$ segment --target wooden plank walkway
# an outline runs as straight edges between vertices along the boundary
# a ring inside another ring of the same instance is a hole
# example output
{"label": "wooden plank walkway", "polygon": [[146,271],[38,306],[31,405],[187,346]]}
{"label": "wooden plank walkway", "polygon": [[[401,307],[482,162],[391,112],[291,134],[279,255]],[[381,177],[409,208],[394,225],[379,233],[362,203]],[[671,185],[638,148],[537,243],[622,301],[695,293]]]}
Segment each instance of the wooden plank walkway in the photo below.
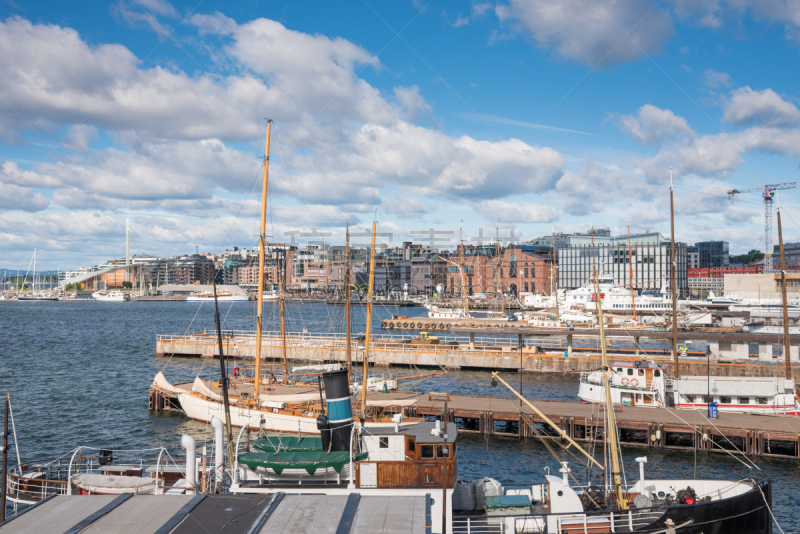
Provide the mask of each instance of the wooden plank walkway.
{"label": "wooden plank walkway", "polygon": [[[616,406],[615,411],[622,444],[652,448],[739,454],[800,460],[800,417],[726,413],[720,413],[718,419],[707,419],[705,410],[681,410],[653,407]],[[456,423],[461,433],[526,438],[538,436],[558,440],[563,439],[529,408],[513,397],[459,395],[449,395],[446,418]],[[603,439],[604,407],[579,402],[527,399],[532,403],[574,440],[589,443]],[[444,401],[432,400],[428,394],[411,392],[368,393],[368,399],[384,401],[389,406],[369,408],[387,413],[401,413],[410,417],[442,417]],[[278,394],[316,392],[318,387],[287,387],[276,384],[261,389],[264,393]],[[150,408],[157,411],[175,409],[155,389],[150,389]],[[253,395],[252,384],[240,384],[230,392],[233,399],[240,394]],[[417,399],[413,406],[390,406],[389,401]],[[191,390],[191,383],[174,385],[185,390]],[[219,393],[219,388],[206,381],[212,390]]]}
{"label": "wooden plank walkway", "polygon": [[[760,456],[770,456],[800,460],[800,417],[728,413],[720,413],[718,419],[707,419],[705,410],[681,410],[662,408],[618,406],[615,410],[622,444],[652,448],[692,450]],[[482,396],[450,395],[448,403],[448,420],[457,422],[460,432],[519,437],[532,437],[536,435],[530,426],[536,425],[539,430],[551,439],[562,439],[546,428],[544,421],[516,398]],[[572,401],[529,400],[574,440],[587,442],[602,439],[604,423],[604,407]],[[415,405],[404,410],[408,416],[441,416],[444,406],[444,401],[429,400],[428,395],[420,394]],[[408,393],[381,394],[388,399],[393,395],[407,399]]]}

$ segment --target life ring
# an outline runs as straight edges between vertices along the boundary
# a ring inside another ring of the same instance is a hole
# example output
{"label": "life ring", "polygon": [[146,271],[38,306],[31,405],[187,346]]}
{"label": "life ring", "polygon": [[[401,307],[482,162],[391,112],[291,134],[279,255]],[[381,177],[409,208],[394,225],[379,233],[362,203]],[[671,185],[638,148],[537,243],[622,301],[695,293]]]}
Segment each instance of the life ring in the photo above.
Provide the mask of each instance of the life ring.
{"label": "life ring", "polygon": [[233,376],[236,377],[240,376],[240,368],[238,367],[234,367],[233,370]]}
{"label": "life ring", "polygon": [[388,322],[387,324],[388,328],[394,328],[394,323],[392,322]]}
{"label": "life ring", "polygon": [[418,329],[422,329],[423,327],[423,323],[419,322],[418,324],[417,322],[417,327]]}
{"label": "life ring", "polygon": [[635,387],[638,386],[638,379],[634,378],[630,380],[630,385]]}
{"label": "life ring", "polygon": [[429,329],[430,328],[430,324],[429,323],[425,323],[424,327],[425,329]]}
{"label": "life ring", "polygon": [[621,381],[622,385],[625,386],[629,385],[629,379],[627,377],[623,377]]}

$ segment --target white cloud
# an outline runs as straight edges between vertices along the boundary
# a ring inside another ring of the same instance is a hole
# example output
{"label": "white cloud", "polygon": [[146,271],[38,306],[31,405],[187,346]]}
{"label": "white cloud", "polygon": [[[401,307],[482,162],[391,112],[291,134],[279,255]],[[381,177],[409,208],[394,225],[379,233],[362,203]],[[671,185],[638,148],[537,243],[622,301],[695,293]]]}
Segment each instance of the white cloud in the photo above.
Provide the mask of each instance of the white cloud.
{"label": "white cloud", "polygon": [[503,223],[514,223],[518,224],[531,223],[551,223],[559,218],[559,210],[553,206],[522,203],[515,203],[496,200],[490,200],[478,203],[477,210],[489,219],[500,217]]}
{"label": "white cloud", "polygon": [[7,199],[3,202],[0,202],[0,211],[17,211],[36,212],[46,209],[50,203],[49,199],[39,193],[35,193],[33,189],[28,187],[24,187],[0,181],[0,201]]}
{"label": "white cloud", "polygon": [[711,88],[725,87],[729,87],[733,84],[730,75],[726,73],[713,70],[714,69],[705,69],[703,78],[705,85]]}
{"label": "white cloud", "polygon": [[510,23],[523,34],[529,34],[541,48],[553,49],[558,56],[594,66],[595,64],[610,65],[637,59],[647,54],[658,54],[663,52],[663,43],[674,33],[669,12],[649,0],[624,1],[616,0],[565,0],[554,2],[547,0],[509,0],[508,5],[499,5],[495,11],[500,20]]}
{"label": "white cloud", "polygon": [[96,128],[83,124],[79,124],[72,127],[67,137],[61,144],[64,148],[80,152],[88,152],[93,139],[97,137],[98,132]]}
{"label": "white cloud", "polygon": [[647,103],[639,109],[636,115],[616,115],[616,121],[621,130],[627,135],[642,145],[647,145],[659,142],[666,136],[681,136],[694,137],[694,132],[683,117],[676,116],[671,110],[662,109]]}
{"label": "white cloud", "polygon": [[800,27],[800,11],[793,0],[667,0],[672,6],[677,17],[683,22],[709,28],[721,28],[726,22],[741,23],[748,14],[753,20],[782,24],[788,39],[797,40]]}
{"label": "white cloud", "polygon": [[763,126],[792,126],[800,124],[800,110],[791,102],[785,100],[771,89],[767,88],[761,91],[755,91],[747,85],[732,92],[731,96],[724,106],[724,113],[723,118],[728,122],[735,125],[750,125],[755,124]]}

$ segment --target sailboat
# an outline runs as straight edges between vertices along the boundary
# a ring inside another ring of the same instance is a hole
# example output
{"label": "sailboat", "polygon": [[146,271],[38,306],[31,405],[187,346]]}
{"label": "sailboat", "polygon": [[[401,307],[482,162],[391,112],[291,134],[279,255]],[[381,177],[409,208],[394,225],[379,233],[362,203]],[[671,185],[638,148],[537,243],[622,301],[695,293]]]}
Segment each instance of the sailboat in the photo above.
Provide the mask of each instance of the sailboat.
{"label": "sailboat", "polygon": [[[259,243],[259,277],[256,322],[256,350],[253,377],[246,377],[235,367],[233,377],[224,376],[224,368],[220,381],[213,383],[196,377],[193,383],[172,385],[160,371],[154,379],[153,387],[177,398],[181,408],[187,416],[193,419],[208,422],[214,417],[229,421],[231,426],[258,428],[265,430],[283,432],[298,432],[304,434],[321,434],[316,418],[324,412],[322,384],[289,384],[285,321],[285,307],[282,275],[278,285],[283,375],[279,379],[272,373],[268,376],[262,376],[262,323],[265,277],[264,272],[266,241],[266,219],[271,121],[268,120],[264,164],[261,207],[261,221]],[[373,244],[370,281],[370,295],[364,356],[365,380],[366,385],[370,335],[372,291],[374,284],[374,252],[375,228],[373,224]],[[409,405],[417,400],[394,399],[374,401],[381,406],[398,406]],[[366,426],[391,424],[391,419],[380,417],[367,421]],[[361,414],[366,414],[366,407],[373,403],[366,399],[366,388],[363,388]],[[225,357],[221,340],[219,346],[220,359],[224,361]],[[416,424],[417,420],[408,419],[403,425]],[[235,394],[228,400],[227,396],[229,391]],[[348,363],[350,342],[348,338]]]}
{"label": "sailboat", "polygon": [[[59,300],[58,296],[51,293],[41,292],[41,291],[37,293],[36,288],[36,249],[34,249],[32,258],[33,268],[33,272],[31,284],[31,290],[30,294],[24,294],[20,293],[18,296],[18,301],[57,301]],[[27,280],[27,273],[26,278]]]}

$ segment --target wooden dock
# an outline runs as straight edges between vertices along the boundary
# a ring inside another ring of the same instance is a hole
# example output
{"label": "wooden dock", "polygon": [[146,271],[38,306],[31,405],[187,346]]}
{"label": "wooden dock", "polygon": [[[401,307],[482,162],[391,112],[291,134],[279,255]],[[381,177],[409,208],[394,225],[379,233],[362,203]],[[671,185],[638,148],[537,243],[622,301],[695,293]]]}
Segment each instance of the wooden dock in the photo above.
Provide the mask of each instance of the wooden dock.
{"label": "wooden dock", "polygon": [[[662,408],[617,406],[615,414],[620,432],[620,442],[624,445],[652,448],[739,454],[800,460],[800,416],[769,416],[729,413],[720,413],[718,419],[707,419],[705,410],[681,410]],[[515,398],[451,395],[448,403],[449,419],[456,422],[460,432],[523,438],[534,437],[533,425],[550,439],[562,440],[537,415]],[[602,406],[569,401],[530,400],[575,441],[589,443],[603,440],[604,415]],[[441,416],[443,402],[429,400],[425,395],[413,406],[405,409],[409,416]]]}
{"label": "wooden dock", "polygon": [[[615,411],[622,445],[661,449],[668,449],[779,458],[800,460],[800,416],[774,416],[730,413],[720,413],[718,419],[707,419],[705,410],[679,410],[666,408],[617,406]],[[545,435],[543,439],[562,440],[539,416],[515,398],[491,396],[449,395],[447,419],[456,423],[461,433],[512,437],[522,439]],[[574,401],[553,401],[528,399],[575,441],[589,443],[603,441],[604,418],[603,407]],[[367,398],[384,401],[417,401],[409,406],[388,406],[369,409],[384,414],[402,413],[409,417],[442,417],[444,401],[432,400],[428,394],[409,392],[388,393],[369,393]],[[177,399],[155,388],[150,388],[150,409],[156,411],[179,411]],[[252,385],[230,391],[233,398],[240,392],[251,393]],[[284,386],[272,386],[276,395],[286,393]],[[191,389],[191,383],[174,385],[180,388]],[[308,385],[307,392],[317,391],[316,385]],[[206,382],[210,390],[219,391],[212,383]]]}
{"label": "wooden dock", "polygon": [[[550,345],[539,341],[539,345],[525,344],[521,334],[491,336],[469,332],[470,336],[463,336],[459,339],[443,339],[437,344],[417,343],[409,337],[387,334],[373,334],[370,348],[370,362],[379,367],[399,366],[403,367],[459,369],[485,369],[542,373],[573,374],[596,369],[600,363],[599,348],[585,347],[578,351],[568,338],[566,348],[554,336]],[[288,360],[319,364],[345,361],[346,341],[343,334],[327,333],[290,333],[286,337]],[[219,356],[219,346],[215,335],[209,331],[175,334],[159,334],[156,340],[156,355],[160,357],[176,356],[210,358]],[[711,374],[721,376],[774,376],[779,373],[784,360],[773,353],[763,358],[758,356],[734,361],[711,356],[710,363]],[[251,360],[255,355],[255,334],[251,331],[224,331],[223,336],[223,349],[226,355]],[[672,375],[672,356],[663,350],[640,350],[638,340],[633,349],[614,348],[610,357],[616,361],[631,362],[645,358],[664,365]],[[708,363],[704,352],[690,352],[680,358],[680,375],[706,375]],[[282,340],[278,332],[265,332],[262,341],[262,358],[271,361],[282,357]],[[356,363],[363,360],[363,344],[362,335],[351,339],[352,358]],[[800,374],[800,362],[796,356],[797,346],[792,346],[794,375]]]}

